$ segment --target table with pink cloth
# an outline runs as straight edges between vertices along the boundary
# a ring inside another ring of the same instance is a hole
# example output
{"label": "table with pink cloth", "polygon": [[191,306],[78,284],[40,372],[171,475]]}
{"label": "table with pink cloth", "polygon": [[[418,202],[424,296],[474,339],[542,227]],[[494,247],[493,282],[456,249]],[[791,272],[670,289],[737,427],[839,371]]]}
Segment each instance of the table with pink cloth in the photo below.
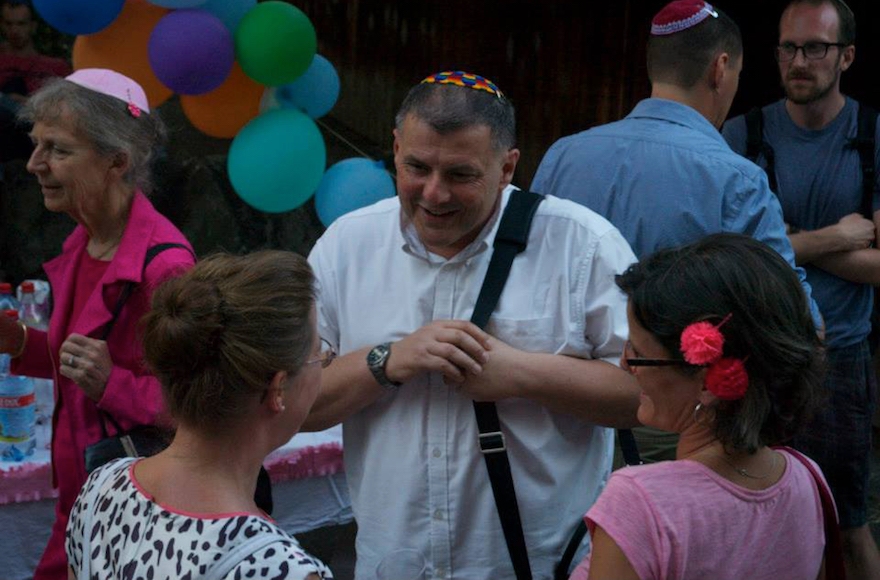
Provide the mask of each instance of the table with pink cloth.
{"label": "table with pink cloth", "polygon": [[[264,463],[273,481],[274,519],[288,532],[294,534],[330,525],[342,524],[352,520],[351,506],[343,469],[341,425],[322,432],[298,434],[287,444],[269,455]],[[30,578],[47,540],[54,517],[54,504],[57,493],[51,486],[51,472],[46,441],[38,431],[38,445],[34,455],[21,463],[0,462],[0,579],[15,580]]]}

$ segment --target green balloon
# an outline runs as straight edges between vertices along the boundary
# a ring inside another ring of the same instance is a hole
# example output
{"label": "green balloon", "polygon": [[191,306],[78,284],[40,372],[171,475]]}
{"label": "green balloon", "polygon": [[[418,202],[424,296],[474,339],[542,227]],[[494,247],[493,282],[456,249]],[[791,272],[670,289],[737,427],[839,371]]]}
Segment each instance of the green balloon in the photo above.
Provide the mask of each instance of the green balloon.
{"label": "green balloon", "polygon": [[277,109],[262,114],[251,121],[239,131],[230,146],[227,161],[228,175],[233,188],[244,201],[258,210],[270,213],[280,213],[295,209],[307,201],[319,186],[326,165],[326,151],[323,137],[312,119],[304,113],[295,109]]}
{"label": "green balloon", "polygon": [[237,61],[248,76],[259,83],[269,86],[276,86],[290,83],[304,73],[310,65],[316,52],[317,42],[314,27],[306,15],[299,9],[285,2],[273,0],[259,3],[245,14],[235,32],[235,47]]}

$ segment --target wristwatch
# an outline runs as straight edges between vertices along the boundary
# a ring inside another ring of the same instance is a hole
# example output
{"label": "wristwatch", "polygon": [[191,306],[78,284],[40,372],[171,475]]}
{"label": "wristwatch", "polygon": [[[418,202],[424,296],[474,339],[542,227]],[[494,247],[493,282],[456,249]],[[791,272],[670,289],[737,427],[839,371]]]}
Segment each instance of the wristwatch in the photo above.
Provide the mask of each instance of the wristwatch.
{"label": "wristwatch", "polygon": [[386,342],[373,347],[368,353],[366,357],[367,364],[369,369],[376,380],[384,389],[391,391],[396,390],[401,384],[390,380],[386,374],[386,367],[390,354],[391,342]]}

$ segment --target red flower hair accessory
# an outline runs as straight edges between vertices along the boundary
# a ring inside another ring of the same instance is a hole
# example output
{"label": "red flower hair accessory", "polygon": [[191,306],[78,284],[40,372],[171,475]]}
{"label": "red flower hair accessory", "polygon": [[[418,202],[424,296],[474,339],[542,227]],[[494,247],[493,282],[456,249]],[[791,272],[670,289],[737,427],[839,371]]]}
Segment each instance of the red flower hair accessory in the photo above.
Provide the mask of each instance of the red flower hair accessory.
{"label": "red flower hair accessory", "polygon": [[693,365],[706,365],[711,364],[720,359],[723,353],[724,337],[719,328],[730,319],[731,314],[727,314],[717,326],[705,321],[696,322],[686,326],[681,335],[681,351],[686,362]]}
{"label": "red flower hair accessory", "polygon": [[733,358],[722,358],[710,366],[707,370],[705,378],[706,388],[718,398],[724,400],[736,400],[744,397],[748,387],[749,380],[748,375],[742,360]]}

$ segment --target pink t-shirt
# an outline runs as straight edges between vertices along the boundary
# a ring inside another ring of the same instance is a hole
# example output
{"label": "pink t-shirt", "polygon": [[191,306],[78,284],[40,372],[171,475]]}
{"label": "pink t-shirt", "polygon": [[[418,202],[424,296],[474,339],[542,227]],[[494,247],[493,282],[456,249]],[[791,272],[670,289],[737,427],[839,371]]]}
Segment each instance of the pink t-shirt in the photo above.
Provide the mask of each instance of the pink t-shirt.
{"label": "pink t-shirt", "polygon": [[[810,472],[787,452],[781,451],[786,460],[786,468],[779,482],[764,490],[754,491],[736,485],[697,461],[681,460],[621,469],[614,472],[598,500],[585,516],[591,531],[600,525],[619,546],[642,580],[742,580],[811,580],[817,577],[822,561],[825,542],[821,501]],[[572,573],[571,580],[587,580],[589,568],[589,555]]]}

